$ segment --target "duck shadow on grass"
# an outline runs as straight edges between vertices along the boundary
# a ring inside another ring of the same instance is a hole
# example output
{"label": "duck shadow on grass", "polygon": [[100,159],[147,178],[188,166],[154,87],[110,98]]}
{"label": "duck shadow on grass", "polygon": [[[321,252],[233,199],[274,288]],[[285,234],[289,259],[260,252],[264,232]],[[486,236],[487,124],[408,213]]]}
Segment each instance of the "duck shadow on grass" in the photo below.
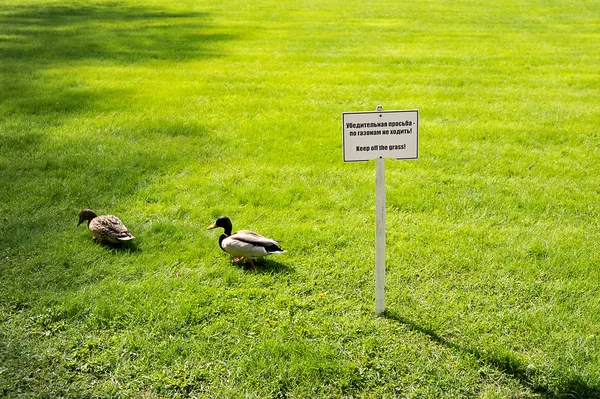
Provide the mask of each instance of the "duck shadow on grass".
{"label": "duck shadow on grass", "polygon": [[262,274],[288,274],[295,273],[295,269],[285,264],[271,259],[262,258],[253,259],[255,266],[253,269],[249,263],[250,262],[243,261],[236,263],[231,262],[241,269],[247,272]]}
{"label": "duck shadow on grass", "polygon": [[115,244],[106,242],[97,242],[97,245],[105,249],[111,253],[115,254],[120,253],[136,253],[142,251],[136,243],[131,241],[124,242]]}
{"label": "duck shadow on grass", "polygon": [[576,376],[568,380],[557,389],[553,389],[545,385],[541,385],[537,382],[536,373],[530,370],[517,359],[509,355],[502,356],[488,353],[484,353],[476,349],[463,346],[452,342],[442,337],[432,329],[418,324],[400,315],[393,311],[386,311],[383,316],[387,319],[397,322],[407,327],[411,330],[422,334],[426,336],[435,343],[451,349],[459,353],[467,354],[472,356],[480,362],[496,369],[502,373],[511,377],[518,381],[525,387],[530,389],[543,398],[553,399],[554,398],[584,398],[589,399],[600,398],[600,387],[587,384],[581,377]]}

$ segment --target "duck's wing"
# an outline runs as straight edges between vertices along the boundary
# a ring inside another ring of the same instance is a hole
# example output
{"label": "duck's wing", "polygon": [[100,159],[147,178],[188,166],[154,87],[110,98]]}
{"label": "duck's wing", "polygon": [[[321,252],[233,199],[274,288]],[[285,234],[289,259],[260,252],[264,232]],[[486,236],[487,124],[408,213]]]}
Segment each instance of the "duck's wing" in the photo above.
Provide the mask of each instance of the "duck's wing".
{"label": "duck's wing", "polygon": [[127,241],[135,238],[118,217],[111,215],[103,215],[95,218],[90,222],[89,227],[91,231],[99,236],[98,238],[110,241]]}
{"label": "duck's wing", "polygon": [[270,239],[252,231],[245,230],[241,230],[228,237],[228,241],[235,242],[237,246],[247,248],[250,253],[250,251],[258,253],[255,255],[250,256],[262,256],[268,254],[285,252],[279,245],[277,241]]}

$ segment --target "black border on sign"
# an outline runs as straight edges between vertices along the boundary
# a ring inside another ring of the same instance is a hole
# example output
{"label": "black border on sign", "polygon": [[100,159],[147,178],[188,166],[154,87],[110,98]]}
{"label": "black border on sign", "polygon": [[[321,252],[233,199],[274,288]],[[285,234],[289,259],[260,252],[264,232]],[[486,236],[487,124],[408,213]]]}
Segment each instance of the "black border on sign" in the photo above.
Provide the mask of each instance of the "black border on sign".
{"label": "black border on sign", "polygon": [[385,111],[370,111],[348,112],[342,112],[342,136],[343,140],[342,144],[343,162],[367,162],[371,160],[352,160],[346,161],[345,156],[345,146],[344,123],[344,116],[347,114],[381,114],[388,113],[411,112],[417,112],[417,127],[416,131],[417,135],[416,150],[416,157],[402,158],[389,158],[387,159],[406,160],[418,159],[419,153],[419,110],[387,110]]}

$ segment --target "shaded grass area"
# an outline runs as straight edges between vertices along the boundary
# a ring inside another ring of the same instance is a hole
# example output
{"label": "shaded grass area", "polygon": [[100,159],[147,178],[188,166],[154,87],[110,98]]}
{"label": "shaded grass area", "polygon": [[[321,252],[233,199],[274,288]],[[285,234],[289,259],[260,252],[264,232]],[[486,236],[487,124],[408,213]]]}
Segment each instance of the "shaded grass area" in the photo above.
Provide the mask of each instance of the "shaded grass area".
{"label": "shaded grass area", "polygon": [[463,356],[470,356],[498,372],[512,377],[525,387],[529,388],[534,392],[539,395],[546,398],[552,398],[569,396],[582,397],[597,397],[600,393],[598,389],[591,386],[578,376],[560,382],[558,390],[549,389],[547,385],[538,381],[545,379],[535,368],[530,365],[525,365],[517,358],[508,353],[500,354],[491,354],[456,344],[444,338],[430,328],[422,326],[414,322],[392,312],[387,312],[384,316],[428,337],[434,342],[445,347],[449,348]]}
{"label": "shaded grass area", "polygon": [[[261,1],[216,4],[208,2],[4,2],[0,11],[0,394],[7,397],[374,397],[515,398],[599,397],[598,198],[599,107],[597,98],[598,28],[595,2],[527,3],[507,1],[492,5],[473,0],[452,3],[356,2],[343,5],[334,1],[285,4],[276,7]],[[373,109],[381,102],[385,108],[420,109],[421,159],[414,162],[387,161],[388,201],[388,314],[380,319],[373,315],[374,166],[341,163],[340,112]],[[216,244],[218,235],[204,230],[220,214],[231,216],[235,229],[252,229],[282,240],[288,254],[263,260],[255,273],[231,264]],[[119,215],[138,237],[133,245],[117,248],[94,245],[84,227],[76,228],[76,213],[84,207]]]}

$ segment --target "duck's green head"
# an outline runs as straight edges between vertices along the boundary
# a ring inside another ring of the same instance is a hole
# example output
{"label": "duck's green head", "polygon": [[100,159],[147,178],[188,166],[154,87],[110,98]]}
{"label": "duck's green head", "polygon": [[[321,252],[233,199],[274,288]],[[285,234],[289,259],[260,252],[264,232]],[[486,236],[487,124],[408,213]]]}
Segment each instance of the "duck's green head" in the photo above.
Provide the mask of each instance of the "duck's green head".
{"label": "duck's green head", "polygon": [[220,227],[224,229],[226,234],[231,234],[232,226],[231,220],[226,216],[220,216],[214,223],[207,227],[207,231],[208,230]]}
{"label": "duck's green head", "polygon": [[78,226],[85,221],[90,221],[94,218],[98,216],[97,215],[93,210],[89,209],[83,209],[79,214],[79,221]]}

